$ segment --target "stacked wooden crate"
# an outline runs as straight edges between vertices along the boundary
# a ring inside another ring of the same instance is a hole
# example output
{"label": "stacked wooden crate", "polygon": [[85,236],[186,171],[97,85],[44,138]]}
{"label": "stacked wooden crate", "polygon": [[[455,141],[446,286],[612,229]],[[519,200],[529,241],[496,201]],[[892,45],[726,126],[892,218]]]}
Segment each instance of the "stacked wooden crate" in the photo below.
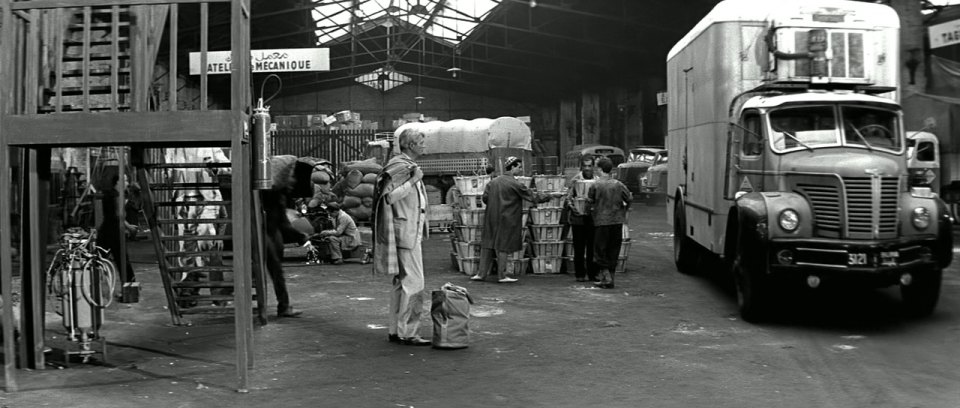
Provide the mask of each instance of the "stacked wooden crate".
{"label": "stacked wooden crate", "polygon": [[453,205],[454,214],[452,227],[454,234],[451,239],[454,252],[451,255],[460,271],[467,275],[473,275],[478,273],[481,248],[481,239],[484,220],[485,206],[481,199],[486,184],[490,181],[490,177],[485,175],[481,176],[472,176],[454,177],[456,186],[460,193]]}
{"label": "stacked wooden crate", "polygon": [[[534,274],[547,274],[560,273],[562,264],[562,254],[564,243],[562,235],[563,229],[560,218],[562,211],[563,197],[556,197],[529,210],[531,223],[529,227],[533,239],[531,265]],[[533,177],[533,181],[538,194],[565,192],[564,177],[557,175],[538,175]]]}

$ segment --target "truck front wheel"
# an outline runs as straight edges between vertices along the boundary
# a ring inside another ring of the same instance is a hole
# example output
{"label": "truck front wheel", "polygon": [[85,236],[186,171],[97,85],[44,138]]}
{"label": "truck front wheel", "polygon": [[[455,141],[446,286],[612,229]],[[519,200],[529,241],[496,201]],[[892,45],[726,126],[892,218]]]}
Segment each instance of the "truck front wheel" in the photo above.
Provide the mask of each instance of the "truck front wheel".
{"label": "truck front wheel", "polygon": [[684,274],[694,274],[697,262],[697,256],[695,253],[696,249],[692,240],[686,236],[685,232],[686,228],[684,208],[683,207],[682,196],[678,194],[675,201],[674,218],[674,238],[673,242],[674,248],[674,258],[678,271]]}
{"label": "truck front wheel", "polygon": [[929,273],[915,275],[912,282],[908,285],[901,285],[901,296],[906,312],[913,317],[924,317],[932,314],[938,302],[940,292],[942,277],[942,270],[938,269]]}
{"label": "truck front wheel", "polygon": [[744,320],[752,323],[756,323],[763,320],[768,316],[770,304],[770,286],[764,276],[759,271],[755,271],[744,264],[744,259],[742,253],[742,248],[738,248],[737,254],[734,260],[732,269],[734,275],[738,305],[741,316]]}

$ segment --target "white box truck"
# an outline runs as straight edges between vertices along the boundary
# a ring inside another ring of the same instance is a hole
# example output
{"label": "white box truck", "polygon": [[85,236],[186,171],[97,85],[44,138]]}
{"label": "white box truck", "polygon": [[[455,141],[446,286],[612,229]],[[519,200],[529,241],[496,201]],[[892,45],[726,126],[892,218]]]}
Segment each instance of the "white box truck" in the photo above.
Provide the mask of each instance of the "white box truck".
{"label": "white box truck", "polygon": [[927,315],[936,308],[943,270],[952,259],[951,219],[942,201],[930,189],[909,185],[906,142],[899,99],[899,19],[894,10],[884,5],[842,0],[726,0],[720,3],[670,50],[667,60],[668,96],[668,149],[673,157],[669,162],[667,220],[673,225],[675,262],[682,273],[696,272],[698,256],[712,253],[728,271],[733,273],[741,316],[752,322],[769,316],[780,284],[804,285],[814,288],[824,285],[885,286],[900,285],[904,308],[915,315]]}

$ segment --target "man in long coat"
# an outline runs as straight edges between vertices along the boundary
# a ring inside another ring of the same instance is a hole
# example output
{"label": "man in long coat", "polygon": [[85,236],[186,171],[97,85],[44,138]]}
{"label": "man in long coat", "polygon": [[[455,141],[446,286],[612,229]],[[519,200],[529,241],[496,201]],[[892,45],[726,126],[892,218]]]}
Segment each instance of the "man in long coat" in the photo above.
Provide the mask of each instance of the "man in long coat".
{"label": "man in long coat", "polygon": [[541,194],[533,191],[516,180],[516,176],[523,174],[523,165],[519,158],[512,156],[507,158],[504,164],[504,174],[492,180],[486,185],[482,198],[486,206],[481,241],[481,262],[478,274],[473,276],[470,280],[485,280],[492,266],[489,261],[493,259],[493,252],[496,252],[498,281],[502,283],[516,282],[517,279],[505,276],[509,255],[522,249],[522,230],[526,227],[522,225],[522,209],[524,200],[536,203],[548,201],[552,196],[561,193]]}
{"label": "man in long coat", "polygon": [[390,298],[388,341],[406,345],[421,346],[431,345],[430,341],[422,338],[419,334],[423,304],[424,280],[421,244],[426,226],[427,197],[422,179],[423,173],[415,161],[424,152],[424,135],[411,128],[401,133],[397,141],[401,153],[390,159],[378,176],[375,191],[376,202],[374,206],[374,272],[393,276],[393,287]]}

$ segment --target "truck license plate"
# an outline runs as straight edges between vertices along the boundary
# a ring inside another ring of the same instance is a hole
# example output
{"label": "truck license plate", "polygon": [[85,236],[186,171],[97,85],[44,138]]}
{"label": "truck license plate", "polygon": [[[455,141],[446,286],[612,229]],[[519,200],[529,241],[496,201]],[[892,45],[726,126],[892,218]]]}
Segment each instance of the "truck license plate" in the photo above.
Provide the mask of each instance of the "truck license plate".
{"label": "truck license plate", "polygon": [[866,253],[848,253],[848,265],[853,266],[864,265],[868,265],[868,258]]}
{"label": "truck license plate", "polygon": [[899,255],[899,251],[882,251],[880,254],[881,266],[897,266],[898,259]]}

